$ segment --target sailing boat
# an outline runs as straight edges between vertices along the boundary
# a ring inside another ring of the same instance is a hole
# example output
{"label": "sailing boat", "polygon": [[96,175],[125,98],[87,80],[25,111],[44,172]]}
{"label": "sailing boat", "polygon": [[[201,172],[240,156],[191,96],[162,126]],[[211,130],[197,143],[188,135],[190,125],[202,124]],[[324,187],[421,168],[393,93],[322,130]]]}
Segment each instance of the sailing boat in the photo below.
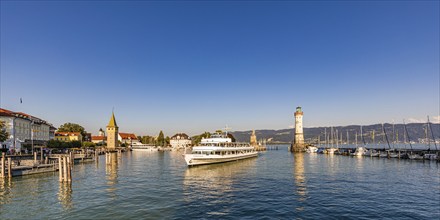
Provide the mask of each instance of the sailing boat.
{"label": "sailing boat", "polygon": [[337,150],[337,148],[334,148],[333,143],[334,145],[334,136],[333,127],[331,127],[331,135],[330,135],[332,139],[331,142],[331,148],[329,148],[326,150],[327,154],[334,154]]}
{"label": "sailing boat", "polygon": [[384,126],[382,123],[382,128],[383,134],[386,140],[388,146],[388,150],[384,151],[385,152],[381,152],[379,156],[382,157],[391,157],[391,155],[390,155],[392,151],[391,146],[390,148],[390,144],[388,138],[388,137],[384,128]]}
{"label": "sailing boat", "polygon": [[422,159],[424,158],[420,155],[416,153],[417,154],[413,154],[413,148],[412,146],[410,137],[405,123],[404,121],[404,127],[406,134],[406,136],[408,139],[411,151],[408,155],[407,153],[407,155],[409,159],[418,160]]}
{"label": "sailing boat", "polygon": [[362,141],[363,141],[363,145],[359,147],[356,148],[355,152],[350,155],[354,156],[362,156],[366,154],[367,153],[367,149],[365,147],[365,141],[363,137],[362,126],[360,126],[360,133]]}
{"label": "sailing boat", "polygon": [[424,159],[433,160],[434,160],[438,159],[438,155],[434,153],[430,153],[430,139],[428,137],[427,131],[429,127],[429,129],[431,134],[434,142],[435,148],[437,150],[438,150],[437,147],[434,135],[432,130],[431,123],[429,121],[429,115],[428,117],[427,128],[426,133],[428,145],[429,146],[428,153],[424,155]]}
{"label": "sailing boat", "polygon": [[[379,157],[379,152],[378,152],[374,149],[369,149],[365,154],[365,156],[375,157]],[[375,130],[372,130],[372,137],[371,137],[373,142],[373,146],[375,146]]]}

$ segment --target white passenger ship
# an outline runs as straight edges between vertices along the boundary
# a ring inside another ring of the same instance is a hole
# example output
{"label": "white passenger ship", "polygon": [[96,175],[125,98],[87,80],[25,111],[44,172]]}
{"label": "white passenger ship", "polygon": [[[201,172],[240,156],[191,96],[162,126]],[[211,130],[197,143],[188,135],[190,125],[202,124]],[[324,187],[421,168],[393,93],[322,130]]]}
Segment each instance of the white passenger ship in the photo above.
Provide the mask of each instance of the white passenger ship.
{"label": "white passenger ship", "polygon": [[133,151],[157,151],[157,148],[154,146],[156,145],[148,144],[135,143],[131,145],[130,148]]}
{"label": "white passenger ship", "polygon": [[185,160],[188,166],[201,165],[234,161],[258,156],[258,153],[255,148],[246,143],[240,143],[232,142],[231,138],[229,138],[225,135],[220,133],[215,133],[210,138],[202,139],[200,145],[193,147],[191,154],[184,154]]}

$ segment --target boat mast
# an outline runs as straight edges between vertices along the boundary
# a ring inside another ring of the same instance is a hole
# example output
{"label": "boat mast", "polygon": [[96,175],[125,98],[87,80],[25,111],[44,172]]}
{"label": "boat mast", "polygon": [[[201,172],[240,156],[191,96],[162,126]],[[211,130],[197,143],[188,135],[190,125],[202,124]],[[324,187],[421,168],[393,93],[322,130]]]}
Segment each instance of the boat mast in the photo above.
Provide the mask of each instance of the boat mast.
{"label": "boat mast", "polygon": [[357,142],[357,138],[358,134],[356,130],[355,137],[355,144],[356,148],[358,144]]}
{"label": "boat mast", "polygon": [[338,131],[336,128],[336,147],[339,148],[338,142],[339,143],[338,135]]}
{"label": "boat mast", "polygon": [[409,144],[412,151],[413,150],[411,142],[410,137],[408,133],[408,131],[404,120],[403,120],[405,132],[406,132],[406,136],[408,137]]}
{"label": "boat mast", "polygon": [[331,146],[333,149],[334,139],[334,135],[333,137],[334,133],[333,135],[334,131],[333,133],[333,127],[331,127],[331,135],[330,133],[331,139]]}
{"label": "boat mast", "polygon": [[347,129],[347,145],[349,145],[349,131]]}
{"label": "boat mast", "polygon": [[382,123],[383,132],[385,136],[389,149],[391,149],[389,141],[385,130],[383,125]]}
{"label": "boat mast", "polygon": [[395,146],[395,132],[394,119],[392,125],[393,139],[393,143],[392,141],[393,145],[393,150],[395,148],[394,144]]}
{"label": "boat mast", "polygon": [[366,143],[363,136],[362,125],[360,126],[361,138],[361,139],[364,145],[365,147],[366,145]]}
{"label": "boat mast", "polygon": [[431,123],[429,121],[429,115],[428,117],[428,123],[431,133],[435,147],[436,150],[438,150],[437,147],[434,134],[433,133]]}
{"label": "boat mast", "polygon": [[429,117],[426,125],[426,126],[425,132],[426,142],[428,146],[428,152],[430,149],[430,141],[428,137],[428,133],[429,121]]}

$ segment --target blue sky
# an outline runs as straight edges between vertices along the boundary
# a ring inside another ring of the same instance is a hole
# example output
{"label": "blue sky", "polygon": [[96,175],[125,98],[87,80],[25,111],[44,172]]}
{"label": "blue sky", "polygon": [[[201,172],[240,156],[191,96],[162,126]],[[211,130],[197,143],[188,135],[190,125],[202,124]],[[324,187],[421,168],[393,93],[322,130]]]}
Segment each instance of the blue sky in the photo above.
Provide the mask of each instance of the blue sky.
{"label": "blue sky", "polygon": [[425,120],[426,116],[438,117],[440,101],[439,32],[439,1],[312,1],[237,1],[148,1],[1,1],[1,108],[25,112],[45,119],[57,126],[66,122],[80,123],[92,134],[107,124],[113,107],[121,131],[155,135],[161,130],[170,136],[177,132],[185,132],[191,135],[228,126],[235,130],[266,129],[283,129],[293,125],[293,114],[296,106],[303,106],[305,127],[375,123]]}

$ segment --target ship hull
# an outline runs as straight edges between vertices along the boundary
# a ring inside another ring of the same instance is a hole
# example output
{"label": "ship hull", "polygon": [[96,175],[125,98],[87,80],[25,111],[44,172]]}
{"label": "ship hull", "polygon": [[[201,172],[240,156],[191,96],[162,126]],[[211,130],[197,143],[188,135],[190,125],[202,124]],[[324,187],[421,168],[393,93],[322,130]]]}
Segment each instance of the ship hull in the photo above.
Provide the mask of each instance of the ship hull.
{"label": "ship hull", "polygon": [[247,153],[232,155],[210,155],[190,154],[186,154],[185,156],[185,160],[188,166],[208,165],[209,164],[222,163],[240,160],[250,158],[256,157],[258,156],[258,152],[249,152],[251,153]]}

